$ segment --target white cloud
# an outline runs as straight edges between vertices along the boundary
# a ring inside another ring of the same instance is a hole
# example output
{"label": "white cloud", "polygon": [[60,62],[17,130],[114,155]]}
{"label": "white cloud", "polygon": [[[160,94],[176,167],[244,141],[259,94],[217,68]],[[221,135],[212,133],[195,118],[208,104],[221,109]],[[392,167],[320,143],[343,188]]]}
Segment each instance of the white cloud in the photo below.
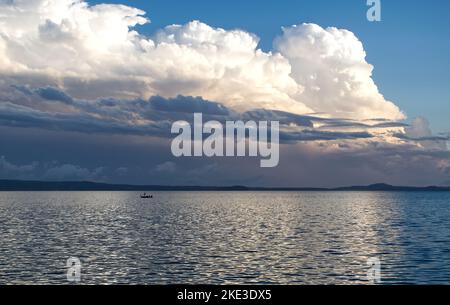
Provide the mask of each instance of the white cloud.
{"label": "white cloud", "polygon": [[305,92],[293,97],[318,112],[324,112],[334,116],[360,119],[365,118],[385,118],[393,120],[404,119],[404,114],[392,102],[386,101],[380,93],[372,78],[373,66],[367,63],[365,59],[366,55],[362,44],[352,32],[331,27],[324,29],[314,24],[304,24],[283,29],[283,35],[275,40],[275,49],[288,59],[292,67],[292,76],[297,82],[302,84],[305,88]]}
{"label": "white cloud", "polygon": [[425,118],[421,117],[417,117],[412,120],[410,126],[405,130],[406,135],[412,138],[417,138],[430,137],[432,136],[432,132],[429,125],[429,121]]}
{"label": "white cloud", "polygon": [[448,137],[444,137],[434,136],[430,126],[429,122],[426,118],[422,117],[417,117],[412,120],[410,124],[405,130],[404,134],[407,139],[412,140],[417,140],[422,147],[430,149],[445,150],[447,149],[447,145]]}
{"label": "white cloud", "polygon": [[219,102],[238,111],[260,108],[280,110],[298,113],[323,112],[332,117],[346,117],[354,119],[384,118],[397,120],[404,117],[397,107],[384,99],[371,78],[372,66],[365,61],[365,53],[361,42],[349,31],[332,28],[324,29],[317,25],[307,24],[285,28],[283,35],[276,40],[274,53],[258,50],[258,37],[245,31],[213,28],[196,20],[184,25],[171,25],[161,30],[149,39],[132,30],[135,25],[147,23],[143,11],[123,5],[99,5],[91,6],[80,0],[0,0],[0,78],[8,78],[8,84],[16,82],[21,84],[58,86],[77,98],[88,98],[93,99],[105,96],[120,98],[148,97],[154,94],[172,98],[178,94],[196,96]]}

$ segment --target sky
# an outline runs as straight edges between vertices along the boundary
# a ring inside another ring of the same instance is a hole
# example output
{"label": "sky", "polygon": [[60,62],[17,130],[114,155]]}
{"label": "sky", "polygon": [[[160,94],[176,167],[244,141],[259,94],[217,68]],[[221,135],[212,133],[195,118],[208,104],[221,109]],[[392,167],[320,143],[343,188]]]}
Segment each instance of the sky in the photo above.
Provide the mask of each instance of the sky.
{"label": "sky", "polygon": [[[365,0],[332,1],[328,0],[307,1],[303,0],[258,1],[254,0],[240,1],[236,0],[220,1],[197,0],[191,1],[179,1],[175,0],[161,1],[138,0],[132,1],[117,0],[108,2],[129,4],[146,11],[152,22],[142,27],[142,32],[150,35],[159,29],[173,23],[183,24],[193,20],[199,20],[212,26],[228,29],[240,28],[256,34],[260,39],[259,47],[266,51],[272,49],[273,39],[281,33],[281,27],[310,21],[325,27],[332,26],[351,30],[364,44],[368,62],[375,66],[374,78],[383,94],[406,111],[409,117],[423,116],[428,118],[434,131],[441,132],[450,130],[450,123],[448,116],[450,109],[450,41],[447,37],[450,26],[450,2],[445,0],[424,1],[420,0],[408,1],[409,0],[382,1],[382,22],[371,23],[366,20],[367,5]],[[90,1],[90,3],[100,3],[103,1]]]}
{"label": "sky", "polygon": [[[0,179],[65,180],[85,180],[115,183],[193,185],[303,186],[326,187],[384,182],[399,185],[450,185],[449,121],[450,105],[450,41],[448,37],[450,5],[447,1],[382,1],[382,22],[369,22],[366,17],[367,6],[364,0],[332,1],[164,1],[0,0]],[[171,153],[170,125],[177,120],[191,120],[194,112],[203,112],[204,118],[218,121],[256,119],[281,121],[280,165],[275,168],[262,170],[256,158],[175,158]]]}

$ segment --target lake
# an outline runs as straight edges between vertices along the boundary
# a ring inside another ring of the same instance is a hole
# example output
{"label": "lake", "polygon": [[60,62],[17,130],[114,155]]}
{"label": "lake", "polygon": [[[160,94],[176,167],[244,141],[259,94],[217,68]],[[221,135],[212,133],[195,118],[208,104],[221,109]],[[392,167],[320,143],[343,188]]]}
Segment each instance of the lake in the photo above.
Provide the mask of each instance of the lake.
{"label": "lake", "polygon": [[81,261],[81,284],[367,284],[368,259],[377,258],[381,263],[381,282],[388,284],[450,284],[450,193],[414,192],[153,192],[153,199],[141,199],[138,192],[0,192],[0,284],[67,284],[67,259],[74,256]]}

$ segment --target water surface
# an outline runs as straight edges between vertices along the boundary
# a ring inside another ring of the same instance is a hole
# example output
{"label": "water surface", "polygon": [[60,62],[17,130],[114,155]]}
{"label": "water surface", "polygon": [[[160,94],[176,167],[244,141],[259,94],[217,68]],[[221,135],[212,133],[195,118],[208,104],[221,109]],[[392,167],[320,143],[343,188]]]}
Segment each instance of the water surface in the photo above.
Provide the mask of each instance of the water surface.
{"label": "water surface", "polygon": [[383,283],[450,284],[450,194],[422,192],[156,192],[152,200],[142,200],[136,192],[0,192],[0,284],[42,284],[47,283],[66,284],[66,259],[77,256],[82,262],[82,284],[351,284],[367,283],[367,260],[375,256],[381,260],[381,274]]}

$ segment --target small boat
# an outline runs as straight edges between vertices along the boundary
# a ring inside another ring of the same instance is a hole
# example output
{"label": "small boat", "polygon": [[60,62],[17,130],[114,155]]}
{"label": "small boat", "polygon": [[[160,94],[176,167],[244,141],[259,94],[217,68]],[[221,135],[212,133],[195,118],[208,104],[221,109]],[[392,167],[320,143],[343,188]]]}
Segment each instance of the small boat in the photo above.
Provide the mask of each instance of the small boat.
{"label": "small boat", "polygon": [[139,197],[143,198],[141,199],[149,199],[153,198],[153,195],[148,195],[145,193]]}

